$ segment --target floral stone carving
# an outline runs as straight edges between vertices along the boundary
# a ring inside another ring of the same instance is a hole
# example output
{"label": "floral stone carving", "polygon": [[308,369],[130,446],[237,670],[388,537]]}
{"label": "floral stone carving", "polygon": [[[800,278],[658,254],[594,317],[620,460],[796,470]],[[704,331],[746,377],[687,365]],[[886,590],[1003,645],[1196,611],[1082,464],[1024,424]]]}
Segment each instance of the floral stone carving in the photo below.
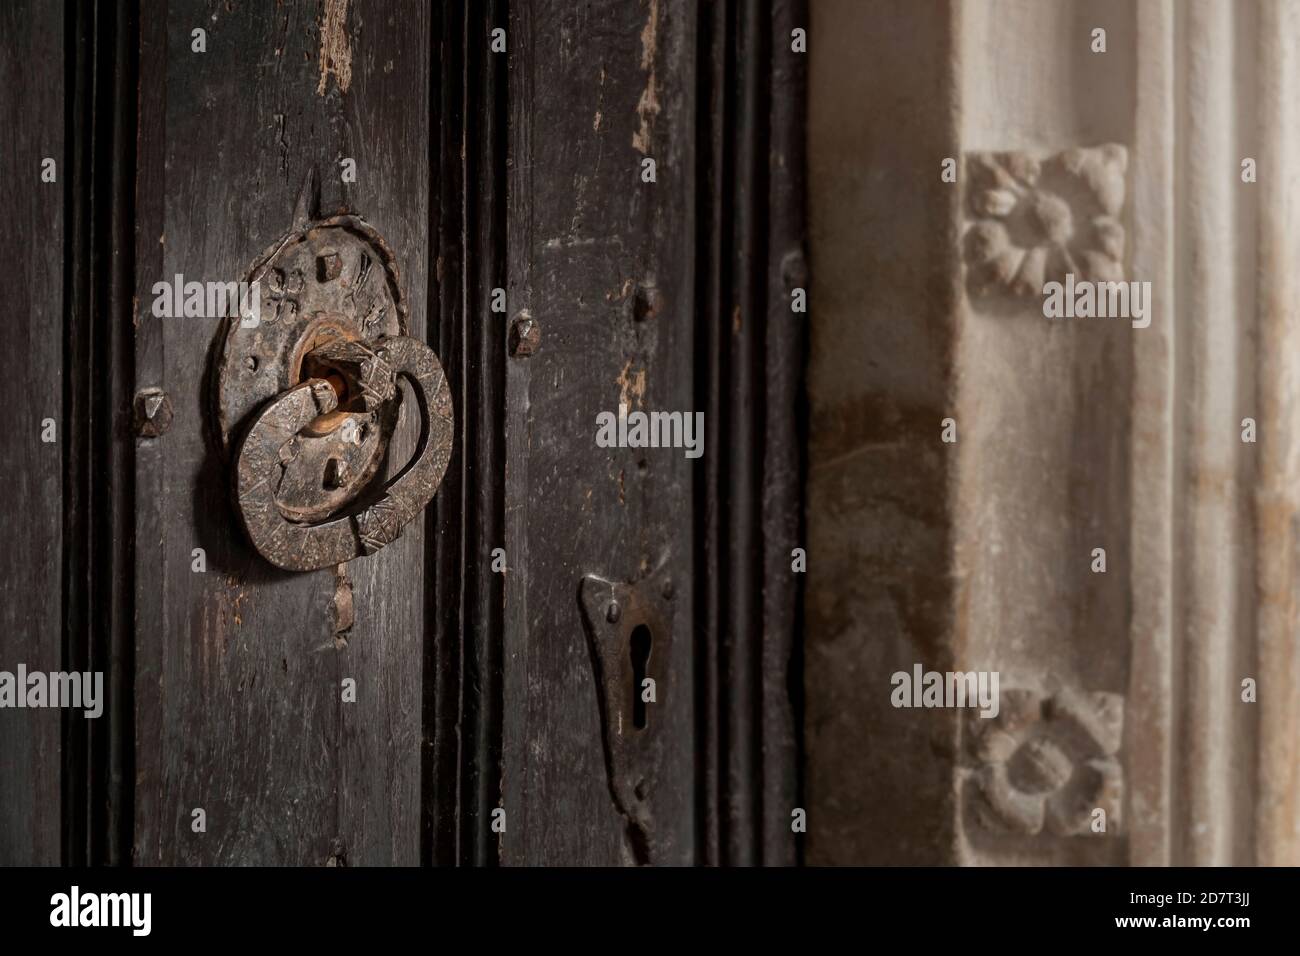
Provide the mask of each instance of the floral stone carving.
{"label": "floral stone carving", "polygon": [[1119,831],[1123,797],[1123,772],[1117,756],[1121,744],[1124,702],[1122,696],[1112,693],[1086,693],[1065,689],[1048,696],[1024,689],[1002,690],[998,716],[991,718],[970,717],[966,722],[968,751],[975,765],[966,772],[965,787],[976,792],[964,794],[980,822],[989,830],[1034,835],[1045,831],[1058,837],[1091,833],[1095,809],[1105,810],[1106,833]]}
{"label": "floral stone carving", "polygon": [[1023,152],[974,152],[966,155],[967,212],[968,224],[963,240],[968,290],[977,297],[999,294],[1021,297],[1041,295],[1046,281],[1063,281],[1068,272],[1078,280],[1117,281],[1122,278],[1126,234],[1120,220],[1126,196],[1127,149],[1115,143],[1088,148],[1074,148],[1040,159]]}

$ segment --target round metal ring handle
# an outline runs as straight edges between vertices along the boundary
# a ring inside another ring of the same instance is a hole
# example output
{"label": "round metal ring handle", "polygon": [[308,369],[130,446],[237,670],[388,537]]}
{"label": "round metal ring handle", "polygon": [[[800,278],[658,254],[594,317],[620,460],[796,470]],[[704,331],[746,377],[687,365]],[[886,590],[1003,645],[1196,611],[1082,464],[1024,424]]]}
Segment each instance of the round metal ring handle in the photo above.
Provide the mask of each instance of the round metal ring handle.
{"label": "round metal ring handle", "polygon": [[339,395],[327,379],[311,378],[277,396],[256,416],[241,445],[236,464],[236,503],[247,533],[257,551],[272,564],[287,570],[312,570],[332,566],[375,551],[397,539],[403,527],[425,507],[437,491],[449,462],[454,429],[451,397],[445,375],[435,353],[419,340],[403,336],[377,339],[373,346],[374,361],[367,364],[365,394],[393,396],[398,375],[410,380],[421,415],[421,432],[416,452],[401,472],[387,482],[377,500],[360,510],[311,524],[289,521],[276,504],[275,491],[281,468],[280,450],[316,417],[337,409]]}

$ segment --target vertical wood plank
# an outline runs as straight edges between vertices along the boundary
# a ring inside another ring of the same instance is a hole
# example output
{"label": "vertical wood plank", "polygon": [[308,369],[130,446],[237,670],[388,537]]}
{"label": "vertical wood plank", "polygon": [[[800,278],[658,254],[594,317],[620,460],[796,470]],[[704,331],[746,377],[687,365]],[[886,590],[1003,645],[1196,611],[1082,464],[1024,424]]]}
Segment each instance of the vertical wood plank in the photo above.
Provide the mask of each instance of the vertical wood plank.
{"label": "vertical wood plank", "polygon": [[[620,398],[633,409],[696,411],[692,376],[693,232],[686,212],[695,193],[693,89],[695,18],[690,5],[662,0],[582,6],[539,0],[510,7],[509,317],[527,313],[542,326],[538,352],[510,360],[507,372],[506,545],[511,567],[506,583],[504,781],[508,828],[501,841],[503,862],[615,864],[636,859],[609,791],[596,689],[578,601],[579,581],[588,572],[623,582],[642,581],[668,567],[675,585],[668,607],[674,639],[669,685],[651,718],[664,721],[666,763],[655,793],[657,863],[689,863],[693,853],[692,537],[689,521],[694,463],[676,449],[599,449],[594,442],[597,412],[618,410]],[[637,285],[657,287],[664,303],[654,315],[638,322],[631,300]],[[656,160],[657,183],[641,182],[641,160]],[[706,429],[705,457],[722,453]]]}
{"label": "vertical wood plank", "polygon": [[[727,256],[725,219],[729,194],[727,170],[727,125],[732,117],[729,89],[731,37],[727,3],[702,6],[700,13],[699,87],[697,148],[699,155],[697,250],[700,266],[697,271],[697,363],[703,383],[698,400],[709,422],[721,422],[725,391],[716,370],[721,368],[727,306],[721,264]],[[699,775],[697,801],[697,854],[699,863],[716,867],[725,859],[723,845],[726,814],[723,729],[720,717],[726,692],[722,679],[720,634],[725,590],[720,575],[705,573],[698,583],[696,601],[699,636],[696,660],[697,738]],[[723,553],[723,526],[717,491],[725,486],[726,464],[722,455],[705,455],[703,462],[703,482],[697,481],[696,494],[698,568],[715,568]]]}
{"label": "vertical wood plank", "polygon": [[769,136],[766,100],[769,31],[758,2],[743,0],[732,7],[734,37],[732,105],[724,176],[731,181],[723,219],[725,253],[716,266],[723,270],[724,308],[711,319],[721,326],[719,447],[724,463],[726,492],[716,491],[725,536],[719,564],[725,597],[718,635],[722,654],[720,673],[726,689],[720,714],[724,753],[723,845],[729,865],[758,864],[762,813],[760,734],[756,732],[761,713],[761,594],[753,585],[754,569],[761,561],[760,424],[751,411],[761,404],[763,362],[761,353],[766,284],[757,266],[766,260],[764,227],[768,160],[763,147]]}
{"label": "vertical wood plank", "polygon": [[[3,586],[0,670],[13,672],[20,663],[35,671],[62,670],[61,563],[63,468],[68,420],[65,415],[63,289],[65,151],[64,118],[64,22],[62,5],[24,1],[0,7],[0,120],[6,133],[0,146],[0,202],[13,222],[0,239],[0,250],[11,272],[9,285],[13,321],[8,323],[7,351],[13,368],[0,382],[0,396],[14,417],[4,432],[3,455],[6,488],[3,521],[8,541],[0,571]],[[61,713],[56,709],[0,709],[0,865],[58,865],[62,851],[60,828]],[[58,163],[58,182],[41,183],[42,160],[48,156]],[[42,443],[42,419],[56,421],[58,442]],[[84,720],[79,712],[67,719]]]}
{"label": "vertical wood plank", "polygon": [[801,3],[783,3],[774,8],[748,1],[713,5],[701,11],[697,87],[697,148],[700,154],[699,192],[693,212],[698,240],[696,373],[715,448],[722,451],[706,461],[697,476],[699,626],[697,634],[700,860],[710,864],[753,865],[795,862],[797,847],[791,824],[797,789],[794,702],[802,693],[795,637],[795,610],[801,577],[791,569],[792,549],[800,544],[803,428],[799,400],[805,356],[804,315],[792,312],[791,289],[807,284],[803,249],[803,118],[805,54],[791,50],[792,29],[807,24]]}
{"label": "vertical wood plank", "polygon": [[[383,553],[349,566],[357,611],[352,633],[338,634],[332,605],[339,583],[333,570],[294,575],[278,572],[251,553],[229,501],[229,470],[211,435],[205,375],[220,329],[213,323],[152,317],[151,284],[181,272],[187,279],[232,281],[288,228],[297,194],[310,168],[320,170],[323,209],[332,210],[351,200],[394,244],[413,313],[413,334],[422,335],[426,276],[422,254],[427,237],[427,14],[420,5],[294,3],[276,7],[221,7],[181,0],[162,13],[151,7],[143,25],[137,366],[140,386],[160,385],[172,396],[176,418],[166,435],[138,442],[138,576],[136,857],[140,862],[306,864],[417,861],[423,548],[418,526]],[[339,158],[356,158],[359,181],[350,193],[339,180]],[[207,811],[208,833],[194,834],[189,823],[195,806]],[[341,702],[340,681],[357,679],[358,703]],[[208,573],[191,572],[191,550],[206,549]],[[191,30],[207,30],[207,53],[191,51]]]}
{"label": "vertical wood plank", "polygon": [[[502,727],[502,642],[505,576],[509,573],[510,557],[505,555],[506,572],[494,569],[492,554],[504,545],[504,436],[506,315],[490,311],[494,289],[506,288],[506,216],[507,56],[492,52],[487,41],[494,29],[508,27],[505,0],[479,4],[466,4],[457,41],[464,69],[456,89],[462,100],[457,112],[461,119],[456,202],[463,202],[459,242],[445,248],[440,257],[444,273],[458,269],[462,277],[458,344],[459,392],[463,409],[461,494],[447,497],[444,508],[460,510],[456,577],[459,587],[459,641],[463,666],[461,714],[455,725],[464,733],[459,796],[461,811],[458,832],[461,863],[490,866],[499,862],[496,837],[491,828],[491,811],[500,804]],[[449,169],[454,165],[450,157],[442,164]],[[448,263],[459,255],[461,264]]]}
{"label": "vertical wood plank", "polygon": [[121,864],[129,858],[132,835],[132,772],[134,609],[134,468],[133,451],[135,175],[138,20],[138,4],[128,3],[77,8],[78,15],[93,23],[93,93],[79,122],[73,148],[88,155],[86,190],[82,197],[90,212],[89,297],[82,330],[90,332],[87,362],[79,373],[89,378],[89,414],[75,424],[87,434],[89,488],[86,589],[90,596],[89,612],[80,635],[90,670],[104,674],[105,714],[90,727],[85,778],[70,781],[84,793],[87,834],[81,859],[92,864]]}
{"label": "vertical wood plank", "polygon": [[798,774],[801,737],[798,726],[803,710],[802,644],[798,622],[803,576],[792,570],[792,550],[807,547],[802,510],[807,429],[803,371],[807,354],[807,313],[794,313],[792,295],[796,289],[807,290],[809,276],[805,248],[805,118],[807,54],[792,51],[792,30],[808,28],[808,8],[804,0],[785,0],[774,5],[771,21],[770,128],[768,158],[766,304],[763,345],[764,399],[762,518],[764,544],[759,581],[763,604],[762,695],[762,858],[764,865],[790,865],[800,861],[803,841],[792,833],[791,811],[802,805]]}
{"label": "vertical wood plank", "polygon": [[[319,40],[312,5],[280,7],[273,18],[248,7],[213,14],[208,4],[179,0],[168,5],[157,57],[141,63],[142,90],[167,81],[161,116],[149,129],[160,138],[164,178],[139,212],[142,244],[155,243],[163,250],[157,274],[139,263],[137,322],[158,350],[139,363],[139,387],[160,386],[171,396],[176,418],[166,435],[138,442],[141,510],[155,508],[156,538],[138,535],[139,604],[159,601],[154,625],[138,632],[137,860],[146,863],[324,863],[336,836],[339,661],[326,608],[332,593],[330,572],[289,576],[268,568],[241,538],[229,499],[228,472],[210,436],[207,364],[222,323],[153,317],[151,284],[178,273],[197,281],[238,279],[258,255],[287,229],[299,186],[310,165],[332,163],[331,124],[336,121],[317,92]],[[192,833],[191,811],[200,807],[207,813],[207,833]],[[191,572],[191,551],[205,548],[208,572]],[[192,52],[191,30],[207,31],[207,53]]]}
{"label": "vertical wood plank", "polygon": [[[341,672],[358,679],[358,701],[341,708],[342,732],[339,761],[339,833],[351,864],[414,865],[420,861],[420,759],[424,641],[425,523],[411,522],[399,539],[372,556],[349,563],[356,620],[339,655]],[[413,0],[401,3],[366,2],[349,4],[347,30],[352,40],[352,85],[343,98],[342,154],[357,159],[358,181],[349,191],[350,204],[385,236],[397,253],[410,308],[408,335],[424,340],[427,332],[428,273],[430,9]],[[419,432],[418,408],[407,393],[389,460],[390,474],[404,466]],[[457,428],[462,427],[464,407],[456,405]]]}

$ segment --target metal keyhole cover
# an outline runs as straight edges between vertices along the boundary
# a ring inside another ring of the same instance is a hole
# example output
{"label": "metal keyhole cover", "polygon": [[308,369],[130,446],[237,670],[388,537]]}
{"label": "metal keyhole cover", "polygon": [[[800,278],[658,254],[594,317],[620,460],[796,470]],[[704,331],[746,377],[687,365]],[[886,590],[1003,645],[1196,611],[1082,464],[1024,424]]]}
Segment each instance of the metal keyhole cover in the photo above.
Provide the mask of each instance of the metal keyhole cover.
{"label": "metal keyhole cover", "polygon": [[[250,541],[265,559],[286,570],[311,570],[335,565],[385,546],[432,499],[446,471],[455,429],[447,379],[435,353],[420,341],[405,336],[407,309],[394,256],[380,235],[359,216],[341,215],[310,221],[300,214],[295,228],[272,246],[248,272],[249,301],[259,305],[255,322],[246,316],[229,321],[215,381],[216,416],[223,451],[233,452],[235,505]],[[398,378],[408,381],[422,419],[414,457],[382,488],[372,488],[398,420],[401,397]]]}

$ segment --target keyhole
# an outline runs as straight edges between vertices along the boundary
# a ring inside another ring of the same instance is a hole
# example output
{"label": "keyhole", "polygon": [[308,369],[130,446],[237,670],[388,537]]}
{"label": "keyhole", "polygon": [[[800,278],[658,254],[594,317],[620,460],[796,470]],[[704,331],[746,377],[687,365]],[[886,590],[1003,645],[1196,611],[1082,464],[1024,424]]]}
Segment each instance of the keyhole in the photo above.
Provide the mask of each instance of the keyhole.
{"label": "keyhole", "polygon": [[633,677],[633,725],[638,730],[645,729],[647,722],[647,712],[642,685],[647,675],[647,667],[652,647],[652,637],[648,628],[643,624],[637,626],[632,632],[630,642],[630,653]]}

